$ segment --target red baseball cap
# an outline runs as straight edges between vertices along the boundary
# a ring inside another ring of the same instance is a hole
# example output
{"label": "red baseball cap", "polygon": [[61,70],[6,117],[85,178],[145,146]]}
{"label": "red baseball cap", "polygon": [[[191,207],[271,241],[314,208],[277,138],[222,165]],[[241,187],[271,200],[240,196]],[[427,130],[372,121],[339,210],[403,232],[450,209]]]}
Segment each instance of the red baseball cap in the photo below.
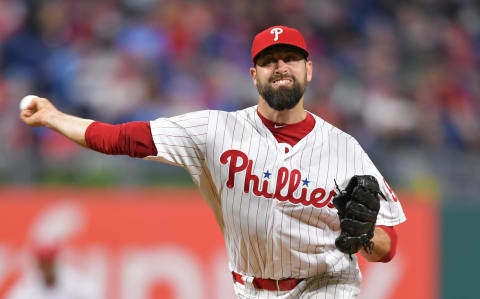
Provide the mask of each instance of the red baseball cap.
{"label": "red baseball cap", "polygon": [[296,29],[284,26],[273,26],[257,34],[254,39],[251,50],[251,57],[254,64],[255,60],[259,53],[268,48],[272,46],[281,44],[294,46],[305,52],[305,57],[308,57],[309,53],[305,40],[301,33]]}
{"label": "red baseball cap", "polygon": [[35,243],[37,244],[33,244],[33,253],[36,259],[40,261],[52,261],[56,258],[59,253],[60,248],[59,244],[45,244]]}

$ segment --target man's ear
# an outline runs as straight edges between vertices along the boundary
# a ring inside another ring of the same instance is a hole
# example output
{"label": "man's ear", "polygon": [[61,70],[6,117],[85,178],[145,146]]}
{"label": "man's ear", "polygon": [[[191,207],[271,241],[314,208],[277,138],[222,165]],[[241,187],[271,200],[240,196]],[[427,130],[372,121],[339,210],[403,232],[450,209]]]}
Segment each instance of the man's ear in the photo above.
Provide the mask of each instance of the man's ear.
{"label": "man's ear", "polygon": [[307,82],[310,82],[312,80],[313,68],[313,64],[311,60],[307,60],[306,63],[307,80]]}
{"label": "man's ear", "polygon": [[255,86],[257,85],[257,78],[256,80],[257,75],[256,71],[257,71],[255,67],[251,67],[250,70],[250,75]]}

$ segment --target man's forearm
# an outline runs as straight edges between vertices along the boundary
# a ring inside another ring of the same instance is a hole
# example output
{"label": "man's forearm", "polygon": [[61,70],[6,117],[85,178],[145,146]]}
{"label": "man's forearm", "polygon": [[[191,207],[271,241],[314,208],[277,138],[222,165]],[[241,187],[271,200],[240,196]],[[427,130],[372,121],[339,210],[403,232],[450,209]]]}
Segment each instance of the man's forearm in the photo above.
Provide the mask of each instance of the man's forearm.
{"label": "man's forearm", "polygon": [[20,117],[26,124],[34,127],[45,126],[58,132],[73,141],[85,147],[87,146],[85,140],[85,133],[88,127],[94,120],[84,119],[63,113],[57,109],[48,99],[44,98],[34,97],[30,102],[27,107],[23,107],[20,112]]}
{"label": "man's forearm", "polygon": [[36,97],[29,104],[20,111],[20,118],[28,125],[35,127],[44,126],[54,130],[80,145],[99,152],[112,155],[127,155],[140,158],[157,155],[157,150],[152,136],[149,122],[132,122],[116,125],[111,125],[66,114],[58,110],[48,99]]}
{"label": "man's forearm", "polygon": [[93,120],[85,119],[63,113],[58,111],[50,116],[46,121],[46,126],[58,132],[66,137],[71,140],[85,147],[87,147],[85,140],[85,133],[89,125],[93,123]]}
{"label": "man's forearm", "polygon": [[382,228],[376,227],[374,232],[374,236],[372,240],[374,244],[373,250],[371,254],[366,252],[364,249],[361,249],[360,252],[364,258],[371,262],[377,262],[381,261],[384,257],[388,255],[391,249],[391,241],[389,236]]}

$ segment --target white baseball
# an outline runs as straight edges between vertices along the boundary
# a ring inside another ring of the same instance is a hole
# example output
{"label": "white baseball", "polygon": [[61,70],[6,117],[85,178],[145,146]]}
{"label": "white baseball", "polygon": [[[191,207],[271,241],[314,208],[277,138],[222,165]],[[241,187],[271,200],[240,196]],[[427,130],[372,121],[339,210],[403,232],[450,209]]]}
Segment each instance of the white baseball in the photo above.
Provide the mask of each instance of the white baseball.
{"label": "white baseball", "polygon": [[20,110],[24,110],[25,109],[29,106],[33,99],[38,97],[39,96],[31,95],[27,95],[20,101],[19,106]]}

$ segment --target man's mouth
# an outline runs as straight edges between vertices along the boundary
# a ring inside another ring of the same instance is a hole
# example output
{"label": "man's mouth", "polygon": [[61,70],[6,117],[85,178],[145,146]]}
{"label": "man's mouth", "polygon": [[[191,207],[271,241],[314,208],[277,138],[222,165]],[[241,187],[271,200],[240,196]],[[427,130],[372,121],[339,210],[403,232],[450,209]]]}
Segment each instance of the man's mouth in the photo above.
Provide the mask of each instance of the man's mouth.
{"label": "man's mouth", "polygon": [[292,79],[286,78],[281,78],[279,79],[273,80],[273,84],[277,86],[283,86],[288,85],[292,83]]}

